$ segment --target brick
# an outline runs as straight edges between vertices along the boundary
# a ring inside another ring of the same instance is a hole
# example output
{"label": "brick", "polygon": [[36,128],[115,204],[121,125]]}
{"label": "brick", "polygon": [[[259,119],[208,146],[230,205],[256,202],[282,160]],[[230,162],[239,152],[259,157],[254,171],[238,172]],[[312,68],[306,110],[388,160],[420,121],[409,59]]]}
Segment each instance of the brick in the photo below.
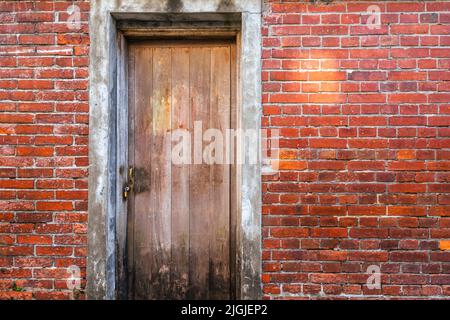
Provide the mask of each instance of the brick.
{"label": "brick", "polygon": [[390,27],[391,34],[427,34],[429,30],[429,26],[425,24],[426,25],[413,25],[410,24],[406,25],[394,25]]}
{"label": "brick", "polygon": [[72,255],[73,251],[73,247],[59,246],[36,246],[36,254],[39,256],[68,256]]}
{"label": "brick", "polygon": [[34,117],[33,115],[23,114],[0,114],[0,123],[31,123],[34,121]]}
{"label": "brick", "polygon": [[402,93],[400,94],[391,94],[388,99],[389,103],[422,103],[427,101],[427,98],[425,94],[407,93]]}
{"label": "brick", "polygon": [[21,89],[52,89],[53,87],[53,81],[49,80],[19,80],[18,83],[18,88]]}
{"label": "brick", "polygon": [[52,156],[55,150],[51,147],[17,147],[17,155],[20,156],[28,156],[47,157]]}
{"label": "brick", "polygon": [[397,193],[395,192],[402,193],[418,193],[425,192],[426,190],[426,185],[422,184],[411,184],[404,183],[400,184],[393,184],[388,186],[388,191],[390,192]]}
{"label": "brick", "polygon": [[426,80],[427,78],[427,73],[425,72],[418,72],[398,71],[391,71],[389,74],[389,80],[396,81],[405,81],[410,80],[408,81],[418,80],[416,81],[422,80]]}
{"label": "brick", "polygon": [[425,162],[415,161],[395,161],[393,162],[389,162],[388,164],[388,168],[389,170],[398,171],[417,171],[424,170],[425,168]]}
{"label": "brick", "polygon": [[307,237],[308,235],[308,229],[304,228],[272,228],[270,232],[273,237],[282,237],[280,238],[289,237]]}
{"label": "brick", "polygon": [[60,45],[84,45],[89,44],[89,37],[86,36],[81,34],[61,34],[57,36],[57,43]]}
{"label": "brick", "polygon": [[350,58],[360,58],[367,59],[374,58],[378,59],[383,58],[388,58],[389,52],[387,49],[355,49],[350,51]]}
{"label": "brick", "polygon": [[310,213],[313,215],[344,215],[345,213],[345,207],[331,206],[311,206],[310,209]]}
{"label": "brick", "polygon": [[25,256],[32,255],[33,253],[33,247],[27,246],[4,246],[0,247],[0,256]]}
{"label": "brick", "polygon": [[311,237],[326,238],[343,238],[347,237],[347,229],[345,228],[321,228],[319,229],[312,229],[311,233]]}
{"label": "brick", "polygon": [[383,206],[372,206],[374,205],[368,206],[363,206],[359,205],[361,206],[350,206],[348,207],[348,211],[349,215],[385,215],[386,213],[386,208]]}
{"label": "brick", "polygon": [[388,252],[367,251],[360,251],[358,252],[349,252],[349,260],[353,261],[376,262],[383,262],[388,261]]}
{"label": "brick", "polygon": [[35,245],[46,244],[52,244],[52,237],[50,236],[45,236],[25,235],[18,235],[17,238],[17,243],[20,244],[31,244]]}
{"label": "brick", "polygon": [[282,170],[303,170],[307,168],[307,162],[305,161],[280,161],[279,165],[279,169]]}
{"label": "brick", "polygon": [[19,22],[52,22],[54,18],[54,13],[50,12],[46,13],[42,12],[18,12],[16,15],[16,21]]}
{"label": "brick", "polygon": [[73,206],[71,202],[58,202],[54,201],[56,202],[38,202],[36,205],[36,209],[39,211],[61,211],[72,210]]}
{"label": "brick", "polygon": [[388,233],[388,230],[386,229],[365,228],[352,228],[349,233],[350,237],[359,238],[383,238],[387,237]]}
{"label": "brick", "polygon": [[402,261],[421,262],[427,262],[428,260],[428,254],[425,252],[408,252],[410,251],[401,252],[397,251],[399,252],[391,252],[390,255],[390,259],[393,261]]}
{"label": "brick", "polygon": [[425,208],[421,207],[407,206],[391,206],[393,207],[388,207],[388,215],[411,216],[425,216],[426,212]]}

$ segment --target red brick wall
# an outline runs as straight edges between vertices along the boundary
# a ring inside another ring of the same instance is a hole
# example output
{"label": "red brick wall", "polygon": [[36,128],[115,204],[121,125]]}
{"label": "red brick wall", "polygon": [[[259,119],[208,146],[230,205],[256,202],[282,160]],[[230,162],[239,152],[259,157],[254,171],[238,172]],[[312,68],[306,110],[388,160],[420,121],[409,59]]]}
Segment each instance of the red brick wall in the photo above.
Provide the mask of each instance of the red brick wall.
{"label": "red brick wall", "polygon": [[81,10],[82,28],[76,31],[69,28],[66,21],[69,15],[66,11],[73,1],[0,1],[0,299],[16,298],[37,299],[70,298],[66,282],[68,265],[78,265],[84,275],[87,235],[87,222],[88,109],[88,20],[89,3],[75,1]]}
{"label": "red brick wall", "polygon": [[[306,1],[268,1],[263,19],[263,127],[280,129],[281,171],[278,175],[263,178],[263,271],[264,294],[266,298],[276,298],[425,297],[450,297],[450,251],[440,250],[440,240],[450,239],[450,82],[450,2],[421,1],[411,2],[340,1],[327,5],[313,5]],[[366,270],[370,264],[381,267],[382,289],[368,291]],[[381,12],[381,29],[370,29],[366,23],[368,6],[376,4]]]}
{"label": "red brick wall", "polygon": [[[263,20],[263,127],[281,129],[281,170],[279,174],[263,177],[263,282],[265,298],[408,297],[450,297],[450,252],[444,250],[444,239],[450,240],[450,128],[449,82],[450,76],[450,2],[334,2],[328,5],[313,5],[305,1],[267,1]],[[0,299],[19,298],[72,298],[66,284],[67,266],[76,265],[85,273],[87,204],[88,64],[88,2],[74,1],[81,9],[81,30],[68,28],[66,10],[72,1],[0,1]],[[369,265],[381,266],[382,290],[370,290],[365,286]],[[381,29],[367,28],[367,7],[374,4],[381,9]]]}

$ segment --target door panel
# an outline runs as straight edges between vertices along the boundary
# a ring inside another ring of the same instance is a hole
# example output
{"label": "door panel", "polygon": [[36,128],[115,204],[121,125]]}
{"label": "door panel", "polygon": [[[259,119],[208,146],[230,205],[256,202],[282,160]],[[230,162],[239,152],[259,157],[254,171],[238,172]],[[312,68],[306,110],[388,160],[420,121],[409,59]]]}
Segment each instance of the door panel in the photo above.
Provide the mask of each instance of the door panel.
{"label": "door panel", "polygon": [[[135,184],[129,200],[128,227],[128,257],[129,297],[135,299],[226,299],[233,298],[232,290],[235,286],[233,277],[234,267],[230,261],[234,261],[235,236],[233,211],[230,203],[233,181],[231,165],[224,162],[209,164],[211,157],[216,157],[218,151],[212,152],[206,147],[214,140],[194,137],[194,127],[201,121],[202,133],[211,128],[216,129],[224,135],[226,129],[232,128],[231,116],[234,100],[233,78],[234,70],[234,45],[230,43],[175,43],[168,44],[148,43],[131,45],[129,50],[130,134],[129,160],[135,171]],[[176,164],[171,161],[173,148],[172,135],[176,129],[188,130],[191,141],[191,164]],[[225,144],[215,144],[225,157]]]}

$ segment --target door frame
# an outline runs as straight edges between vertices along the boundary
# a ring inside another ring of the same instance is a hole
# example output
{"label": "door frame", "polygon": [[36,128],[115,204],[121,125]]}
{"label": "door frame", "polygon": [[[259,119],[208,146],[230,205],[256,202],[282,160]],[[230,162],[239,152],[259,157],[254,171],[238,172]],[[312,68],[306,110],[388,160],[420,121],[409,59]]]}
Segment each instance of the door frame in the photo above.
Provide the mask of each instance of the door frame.
{"label": "door frame", "polygon": [[[236,1],[222,5],[220,0],[199,4],[196,0],[160,1],[120,0],[116,1],[98,0],[91,3],[90,22],[90,84],[89,88],[90,110],[89,153],[89,179],[87,283],[86,288],[88,299],[119,299],[127,297],[122,283],[126,277],[126,231],[127,209],[122,197],[122,188],[126,180],[128,161],[127,155],[128,143],[128,109],[127,40],[131,37],[148,37],[152,39],[171,36],[219,38],[233,36],[236,40],[237,86],[237,129],[259,131],[261,118],[261,9],[259,0]],[[237,190],[236,194],[237,220],[236,295],[238,299],[259,299],[262,295],[261,284],[261,160],[254,164],[245,163],[237,167]],[[242,140],[243,150],[249,149],[248,140]],[[174,1],[180,5],[173,7]],[[258,144],[262,140],[258,134]]]}

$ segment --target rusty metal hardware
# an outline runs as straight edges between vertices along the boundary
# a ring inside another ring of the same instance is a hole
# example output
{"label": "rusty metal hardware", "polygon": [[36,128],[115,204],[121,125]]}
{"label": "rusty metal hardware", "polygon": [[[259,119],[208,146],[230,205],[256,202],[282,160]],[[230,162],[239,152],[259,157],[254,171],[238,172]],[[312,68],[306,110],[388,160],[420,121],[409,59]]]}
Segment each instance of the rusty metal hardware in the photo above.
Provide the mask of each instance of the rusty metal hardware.
{"label": "rusty metal hardware", "polygon": [[128,172],[128,181],[124,188],[123,192],[123,196],[125,200],[128,198],[129,194],[133,191],[134,185],[134,169],[133,167],[129,167]]}

